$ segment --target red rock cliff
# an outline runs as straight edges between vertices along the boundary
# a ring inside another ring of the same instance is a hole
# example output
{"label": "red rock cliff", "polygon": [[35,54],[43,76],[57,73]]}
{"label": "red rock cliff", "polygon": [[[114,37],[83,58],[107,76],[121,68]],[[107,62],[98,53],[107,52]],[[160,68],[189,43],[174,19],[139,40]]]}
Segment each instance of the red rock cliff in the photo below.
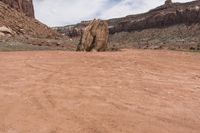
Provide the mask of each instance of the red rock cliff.
{"label": "red rock cliff", "polygon": [[14,8],[19,11],[24,12],[27,16],[35,18],[34,17],[34,11],[33,4],[32,0],[0,0],[1,1],[5,3],[6,4],[10,5],[10,7]]}

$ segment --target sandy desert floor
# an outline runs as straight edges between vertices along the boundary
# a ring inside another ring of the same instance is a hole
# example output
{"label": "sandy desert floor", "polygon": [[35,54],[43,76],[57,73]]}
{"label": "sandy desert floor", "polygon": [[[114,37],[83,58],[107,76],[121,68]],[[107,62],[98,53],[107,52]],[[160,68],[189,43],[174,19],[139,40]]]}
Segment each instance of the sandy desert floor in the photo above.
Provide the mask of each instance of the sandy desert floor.
{"label": "sandy desert floor", "polygon": [[57,51],[29,52],[0,52],[0,133],[200,133],[200,54],[196,53],[169,51],[131,50],[124,50],[120,52],[90,53],[81,53]]}

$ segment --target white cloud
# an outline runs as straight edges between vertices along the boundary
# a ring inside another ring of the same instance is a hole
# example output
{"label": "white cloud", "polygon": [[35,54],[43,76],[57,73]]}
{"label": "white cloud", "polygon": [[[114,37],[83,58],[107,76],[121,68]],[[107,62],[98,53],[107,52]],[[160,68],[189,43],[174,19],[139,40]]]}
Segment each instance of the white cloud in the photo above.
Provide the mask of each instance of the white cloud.
{"label": "white cloud", "polygon": [[[37,19],[50,26],[57,26],[70,24],[77,23],[83,20],[86,20],[96,18],[100,18],[105,19],[109,18],[126,16],[126,15],[145,12],[151,9],[164,3],[165,0],[55,0],[34,0],[35,14]],[[172,0],[175,2],[185,2],[190,1],[192,0]]]}

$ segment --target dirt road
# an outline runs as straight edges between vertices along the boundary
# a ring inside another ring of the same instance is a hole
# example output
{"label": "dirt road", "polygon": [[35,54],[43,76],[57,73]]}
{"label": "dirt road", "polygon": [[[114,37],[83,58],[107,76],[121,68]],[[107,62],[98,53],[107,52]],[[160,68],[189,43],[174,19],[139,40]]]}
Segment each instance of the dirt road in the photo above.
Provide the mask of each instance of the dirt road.
{"label": "dirt road", "polygon": [[121,52],[91,53],[81,53],[56,51],[52,52],[4,52],[0,53],[0,133],[200,133],[200,53],[190,53],[170,51],[130,50],[126,50]]}

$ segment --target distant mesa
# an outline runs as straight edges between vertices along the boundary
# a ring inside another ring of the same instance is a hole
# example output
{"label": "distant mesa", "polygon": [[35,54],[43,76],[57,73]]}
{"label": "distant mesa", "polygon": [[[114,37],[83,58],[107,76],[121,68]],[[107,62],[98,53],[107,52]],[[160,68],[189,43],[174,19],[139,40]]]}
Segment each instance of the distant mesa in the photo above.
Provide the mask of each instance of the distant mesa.
{"label": "distant mesa", "polygon": [[[140,31],[145,29],[158,28],[163,28],[171,26],[176,25],[184,24],[189,25],[197,23],[200,23],[200,9],[199,11],[200,4],[200,0],[184,3],[173,3],[172,0],[166,0],[164,4],[151,10],[148,12],[140,14],[133,15],[129,15],[125,17],[119,18],[110,19],[108,20],[109,28],[109,34],[113,34],[121,32],[129,32]],[[83,22],[77,24],[63,27],[58,27],[57,30],[62,33],[63,33],[68,36],[73,37],[80,36],[80,30],[87,26],[88,25],[87,21],[81,21]]]}

